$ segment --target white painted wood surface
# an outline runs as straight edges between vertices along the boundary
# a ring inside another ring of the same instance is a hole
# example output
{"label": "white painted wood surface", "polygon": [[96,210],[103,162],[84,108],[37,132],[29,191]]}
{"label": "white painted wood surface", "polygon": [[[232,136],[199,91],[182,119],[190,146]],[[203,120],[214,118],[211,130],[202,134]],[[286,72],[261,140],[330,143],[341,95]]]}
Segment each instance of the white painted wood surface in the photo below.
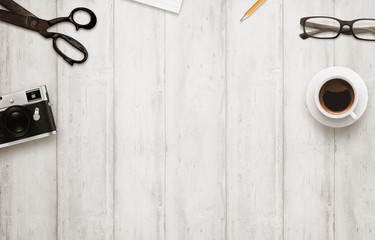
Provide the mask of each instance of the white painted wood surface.
{"label": "white painted wood surface", "polygon": [[298,35],[302,32],[299,26],[299,20],[302,16],[321,15],[334,16],[334,1],[318,0],[320,1],[285,1],[284,8],[284,104],[284,224],[284,239],[321,239],[334,240],[334,218],[334,145],[335,137],[333,129],[326,127],[315,121],[307,109],[305,97],[307,86],[315,74],[324,68],[334,65],[334,41],[327,40],[316,40],[310,39],[302,41]]}
{"label": "white painted wood surface", "polygon": [[[348,20],[361,17],[374,17],[374,3],[370,0],[267,1],[252,17],[240,24],[239,19],[254,1],[217,0],[213,1],[184,0],[180,15],[176,15],[127,0],[100,1],[96,0],[73,1],[45,0],[31,3],[24,0],[17,1],[40,17],[49,18],[67,15],[74,7],[83,6],[93,9],[98,17],[98,25],[91,31],[76,31],[68,23],[53,29],[71,35],[83,43],[91,54],[85,64],[71,67],[55,54],[50,42],[31,32],[0,22],[0,95],[43,84],[48,86],[59,131],[57,136],[0,150],[0,240],[79,240],[83,239],[96,240],[178,240],[317,239],[375,239],[375,176],[373,128],[375,115],[372,101],[375,87],[374,43],[358,41],[347,35],[333,41],[300,40],[299,18],[311,15],[329,15]],[[349,66],[364,78],[370,93],[368,110],[359,122],[345,129],[334,130],[318,124],[308,112],[305,101],[305,90],[312,77],[323,68],[334,65]]]}

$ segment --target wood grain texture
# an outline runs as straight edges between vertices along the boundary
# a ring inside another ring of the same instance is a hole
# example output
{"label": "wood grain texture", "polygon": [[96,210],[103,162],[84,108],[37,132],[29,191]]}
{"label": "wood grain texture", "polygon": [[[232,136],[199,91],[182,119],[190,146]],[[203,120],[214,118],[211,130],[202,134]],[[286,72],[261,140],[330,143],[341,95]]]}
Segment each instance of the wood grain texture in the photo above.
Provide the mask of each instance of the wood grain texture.
{"label": "wood grain texture", "polygon": [[[375,84],[375,74],[373,53],[375,49],[374,43],[361,41],[354,39],[353,36],[340,36],[335,45],[335,60],[337,65],[348,67],[357,72],[364,80],[368,88],[369,96],[368,108],[362,118],[355,124],[347,128],[335,130],[335,142],[336,146],[335,157],[335,164],[336,168],[335,175],[335,219],[336,239],[375,239],[375,178],[374,145],[373,130],[375,126],[374,96]],[[374,12],[375,2],[368,0],[364,0],[359,2],[345,1],[336,1],[336,15],[340,18],[346,20],[350,20],[367,17],[374,17]]]}
{"label": "wood grain texture", "polygon": [[[0,240],[24,239],[34,239],[47,240],[54,239],[56,234],[56,137],[51,137],[0,150]],[[46,84],[50,93],[52,102],[56,102],[56,58],[51,41],[46,40],[37,33],[26,31],[11,25],[0,22],[0,46],[1,50],[0,59],[0,95],[14,92]],[[20,3],[36,15],[48,18],[54,16],[56,7],[55,1],[43,0],[35,4],[21,0]],[[45,68],[50,69],[45,72]]]}
{"label": "wood grain texture", "polygon": [[239,240],[244,239],[283,239],[283,61],[283,28],[282,1],[265,2],[256,12],[239,25],[239,17],[250,3],[246,1],[228,1],[227,33],[228,43],[227,47],[228,75],[227,79],[228,83],[228,131],[227,143],[228,149],[228,186],[227,190],[228,202],[228,239]]}
{"label": "wood grain texture", "polygon": [[[266,1],[250,18],[240,24],[240,18],[251,4],[247,1],[222,0],[210,1],[184,0],[180,15],[176,15],[127,0],[41,1],[32,4],[24,0],[16,0],[37,15],[47,19],[67,15],[76,7],[83,6],[92,9],[98,17],[96,29],[75,31],[73,26],[65,24],[53,29],[76,38],[88,49],[90,55],[87,63],[71,67],[54,53],[51,43],[38,35],[0,22],[0,95],[44,84],[48,86],[58,128],[58,137],[52,137],[0,150],[0,240],[127,240],[248,240],[373,239],[375,234],[375,206],[373,137],[375,77],[373,58],[374,44],[343,36],[333,41],[299,38],[301,17],[313,15],[336,16],[345,20],[372,16],[375,5],[371,0]],[[364,116],[355,124],[347,128],[334,130],[315,121],[307,109],[305,97],[307,85],[318,71],[333,65],[347,66],[362,75],[369,89],[369,106]]]}
{"label": "wood grain texture", "polygon": [[165,67],[165,32],[164,25],[166,12],[134,2],[118,0],[115,7],[115,60],[116,76],[115,87],[115,131],[116,135],[115,142],[115,225],[115,239],[147,239],[160,240],[164,239],[165,191],[165,79],[164,71]]}
{"label": "wood grain texture", "polygon": [[226,193],[225,189],[226,175],[226,136],[226,70],[225,11],[225,0],[207,1],[192,0],[183,2],[183,7],[179,15],[167,14],[166,19],[166,137],[167,141],[166,164],[166,239],[214,239],[218,240],[225,239],[226,225]]}
{"label": "wood grain texture", "polygon": [[301,17],[316,15],[334,15],[334,1],[284,1],[284,28],[285,53],[284,60],[285,81],[284,90],[284,131],[285,135],[284,196],[284,239],[334,239],[334,130],[322,125],[315,120],[307,109],[305,96],[307,87],[313,76],[321,70],[334,64],[333,41],[310,39],[304,41],[298,36],[302,32],[299,23]]}
{"label": "wood grain texture", "polygon": [[59,129],[57,154],[58,158],[58,182],[57,186],[58,194],[58,240],[84,239],[99,240],[106,240],[113,239],[113,113],[113,86],[114,82],[113,69],[113,6],[110,1],[82,1],[78,4],[74,1],[59,1],[57,15],[66,16],[75,8],[79,6],[87,7],[96,13],[98,20],[96,27],[89,31],[81,30],[76,32],[73,25],[60,26],[57,30],[72,36],[84,44],[90,53],[88,61],[84,64],[71,67],[61,58],[58,59],[58,117],[57,124]]}

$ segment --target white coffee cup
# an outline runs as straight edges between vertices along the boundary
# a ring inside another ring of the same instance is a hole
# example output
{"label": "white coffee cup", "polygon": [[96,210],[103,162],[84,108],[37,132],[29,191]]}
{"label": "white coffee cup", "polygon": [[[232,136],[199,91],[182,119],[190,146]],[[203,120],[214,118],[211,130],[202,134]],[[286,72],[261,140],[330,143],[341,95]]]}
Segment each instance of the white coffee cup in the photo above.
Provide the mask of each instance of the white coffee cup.
{"label": "white coffee cup", "polygon": [[[317,82],[315,91],[314,95],[315,103],[320,112],[327,117],[333,119],[340,119],[349,116],[355,120],[359,119],[355,111],[358,104],[359,95],[359,84],[363,81],[361,77],[356,73],[348,68],[342,67],[331,67],[322,71],[317,75],[315,77]],[[353,90],[354,94],[354,100],[350,108],[342,112],[343,113],[334,114],[324,109],[319,98],[320,92],[323,86],[328,82],[337,79],[342,80],[350,85]]]}

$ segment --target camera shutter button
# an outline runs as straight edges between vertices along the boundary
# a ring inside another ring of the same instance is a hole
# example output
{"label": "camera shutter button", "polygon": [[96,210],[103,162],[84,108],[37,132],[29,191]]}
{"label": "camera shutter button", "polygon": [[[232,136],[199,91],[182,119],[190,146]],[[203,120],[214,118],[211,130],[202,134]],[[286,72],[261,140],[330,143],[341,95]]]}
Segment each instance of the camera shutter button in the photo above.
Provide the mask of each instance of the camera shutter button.
{"label": "camera shutter button", "polygon": [[40,119],[39,108],[35,108],[35,110],[33,116],[34,121],[39,121]]}

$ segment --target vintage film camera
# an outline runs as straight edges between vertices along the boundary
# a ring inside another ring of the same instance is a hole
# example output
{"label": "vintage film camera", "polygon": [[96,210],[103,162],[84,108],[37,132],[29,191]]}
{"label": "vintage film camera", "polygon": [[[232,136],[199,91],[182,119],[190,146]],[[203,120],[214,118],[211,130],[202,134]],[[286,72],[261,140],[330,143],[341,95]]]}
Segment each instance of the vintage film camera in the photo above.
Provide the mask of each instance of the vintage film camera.
{"label": "vintage film camera", "polygon": [[49,136],[56,133],[56,128],[47,90],[46,86],[37,87],[2,96],[0,96],[0,148],[2,148],[21,143]]}

